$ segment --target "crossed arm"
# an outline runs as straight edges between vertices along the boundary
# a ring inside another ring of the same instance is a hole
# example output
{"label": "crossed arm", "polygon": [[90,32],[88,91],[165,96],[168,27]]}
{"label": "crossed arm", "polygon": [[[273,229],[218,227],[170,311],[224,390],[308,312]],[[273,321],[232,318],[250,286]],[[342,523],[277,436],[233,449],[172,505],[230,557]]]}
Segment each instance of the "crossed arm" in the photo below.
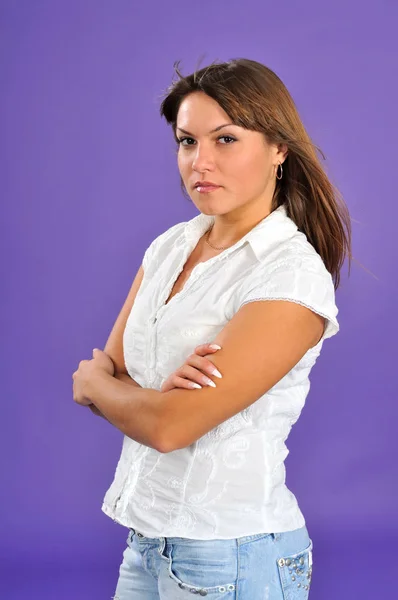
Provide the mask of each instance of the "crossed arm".
{"label": "crossed arm", "polygon": [[[131,386],[136,386],[134,387],[140,388],[142,387],[133,379],[128,375],[124,373],[115,372],[114,378],[127,384]],[[103,418],[106,420],[108,420],[106,416],[99,410],[95,404],[91,404],[87,406],[94,414]]]}
{"label": "crossed arm", "polygon": [[245,303],[213,341],[223,347],[215,355],[206,355],[224,375],[217,382],[217,387],[206,386],[197,390],[174,389],[164,393],[141,387],[103,373],[90,382],[87,395],[106,419],[131,438],[164,453],[188,446],[221,423],[249,406],[270,389],[295,366],[308,350],[320,341],[326,321],[320,315],[297,303],[281,300],[259,301]]}
{"label": "crossed arm", "polygon": [[[125,301],[112,329],[105,346],[104,351],[113,361],[115,369],[114,379],[122,382],[128,385],[141,389],[140,385],[128,375],[124,362],[122,341],[124,328],[125,328],[128,316],[133,306],[137,294],[141,285],[144,274],[143,266],[140,265]],[[88,406],[93,413],[104,418],[104,419],[109,420],[94,403]]]}

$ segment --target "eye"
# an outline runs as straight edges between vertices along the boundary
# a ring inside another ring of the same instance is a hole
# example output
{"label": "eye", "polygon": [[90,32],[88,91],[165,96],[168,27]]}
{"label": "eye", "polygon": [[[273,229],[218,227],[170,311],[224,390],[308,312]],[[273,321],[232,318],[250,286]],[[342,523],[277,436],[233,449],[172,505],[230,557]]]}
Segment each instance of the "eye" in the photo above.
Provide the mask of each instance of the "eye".
{"label": "eye", "polygon": [[182,138],[177,138],[177,143],[178,141],[179,145],[192,145],[190,144],[184,144],[182,143],[186,140],[191,140],[194,138],[186,137],[180,137]]}
{"label": "eye", "polygon": [[[232,140],[232,142],[236,141],[236,139],[231,136],[227,135],[223,135],[225,136],[221,136],[218,138],[216,139],[224,139],[222,138]],[[226,144],[223,145],[230,145],[230,143]]]}
{"label": "eye", "polygon": [[[237,140],[233,137],[228,135],[218,136],[217,140],[226,139],[231,140],[231,142],[224,143],[221,145],[230,145],[231,143],[236,141]],[[177,142],[178,144],[184,146],[191,145],[193,144],[184,144],[183,142],[187,140],[190,140],[194,141],[193,138],[189,137],[180,137],[182,138],[177,138]]]}

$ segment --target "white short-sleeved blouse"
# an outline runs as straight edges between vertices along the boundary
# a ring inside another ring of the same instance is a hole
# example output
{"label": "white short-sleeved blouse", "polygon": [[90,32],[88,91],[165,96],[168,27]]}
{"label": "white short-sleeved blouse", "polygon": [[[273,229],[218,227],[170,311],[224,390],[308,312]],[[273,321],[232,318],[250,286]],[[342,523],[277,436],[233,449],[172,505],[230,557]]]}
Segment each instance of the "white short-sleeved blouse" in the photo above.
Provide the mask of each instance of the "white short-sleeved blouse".
{"label": "white short-sleeved blouse", "polygon": [[305,520],[294,495],[285,484],[285,459],[289,451],[285,443],[292,426],[300,416],[310,387],[309,374],[319,355],[324,341],[339,331],[333,281],[320,256],[291,219],[282,205],[266,217],[234,245],[212,258],[195,266],[182,290],[165,303],[180,272],[199,239],[214,221],[214,217],[200,213],[191,220],[174,225],[153,240],[143,258],[144,277],[124,331],[124,357],[128,373],[143,387],[159,390],[164,380],[181,365],[197,345],[212,341],[244,303],[253,301],[279,299],[302,304],[326,318],[324,334],[319,343],[308,351],[289,373],[249,407],[221,424],[187,447],[167,453],[161,453],[124,436],[121,454],[113,480],[103,499],[102,511],[116,522],[135,529],[149,537],[172,536],[202,539],[226,539],[259,533],[288,531],[304,526]]}

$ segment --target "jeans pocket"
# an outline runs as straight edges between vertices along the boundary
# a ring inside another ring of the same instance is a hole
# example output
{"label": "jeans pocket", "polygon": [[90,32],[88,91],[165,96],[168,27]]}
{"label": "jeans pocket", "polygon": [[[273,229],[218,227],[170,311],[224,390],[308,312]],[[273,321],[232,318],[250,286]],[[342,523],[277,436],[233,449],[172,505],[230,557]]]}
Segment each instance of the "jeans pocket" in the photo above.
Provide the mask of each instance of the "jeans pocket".
{"label": "jeans pocket", "polygon": [[227,599],[229,596],[228,592],[234,592],[236,588],[235,581],[232,577],[225,584],[225,574],[231,571],[231,565],[221,560],[219,556],[210,557],[208,551],[201,555],[197,550],[193,552],[189,552],[189,546],[185,546],[178,547],[174,546],[170,551],[168,562],[168,572],[169,576],[181,589],[185,589],[192,593],[204,596],[210,594],[222,594]]}
{"label": "jeans pocket", "polygon": [[287,554],[277,559],[278,568],[284,597],[284,600],[306,600],[308,597],[312,574],[312,553],[313,545],[311,539],[309,546],[302,551],[294,554]]}
{"label": "jeans pocket", "polygon": [[131,548],[133,543],[134,531],[131,529],[129,529],[128,536],[126,541],[127,545]]}

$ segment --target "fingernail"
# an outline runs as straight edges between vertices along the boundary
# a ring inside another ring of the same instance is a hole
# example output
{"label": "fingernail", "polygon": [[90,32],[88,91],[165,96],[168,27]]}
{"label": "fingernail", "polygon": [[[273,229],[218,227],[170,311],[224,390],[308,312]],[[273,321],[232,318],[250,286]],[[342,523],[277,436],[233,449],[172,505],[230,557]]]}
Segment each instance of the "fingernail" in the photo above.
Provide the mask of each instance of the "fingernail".
{"label": "fingernail", "polygon": [[213,349],[214,349],[218,350],[222,348],[218,345],[216,344],[212,344],[209,346]]}
{"label": "fingernail", "polygon": [[216,387],[216,385],[210,378],[204,377],[203,379],[207,386],[208,385],[214,387]]}
{"label": "fingernail", "polygon": [[202,386],[194,382],[191,382],[190,384],[192,388],[202,389]]}
{"label": "fingernail", "polygon": [[212,372],[212,374],[219,378],[222,378],[222,376],[220,372],[219,373],[218,369],[215,368]]}

